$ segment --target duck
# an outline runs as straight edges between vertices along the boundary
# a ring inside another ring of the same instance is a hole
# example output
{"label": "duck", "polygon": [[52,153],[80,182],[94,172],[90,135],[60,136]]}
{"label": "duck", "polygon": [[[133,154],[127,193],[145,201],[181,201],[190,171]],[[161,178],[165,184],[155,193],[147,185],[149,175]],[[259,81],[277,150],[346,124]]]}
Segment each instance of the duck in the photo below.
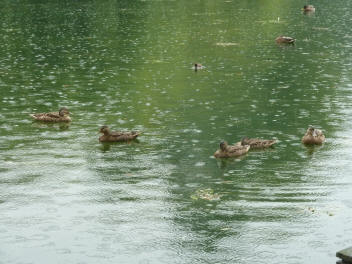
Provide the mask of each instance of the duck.
{"label": "duck", "polygon": [[312,5],[304,5],[303,10],[305,12],[315,12],[315,7]]}
{"label": "duck", "polygon": [[313,126],[309,126],[305,134],[302,138],[302,140],[301,140],[303,144],[311,145],[318,144],[316,145],[321,145],[325,140],[325,136],[321,130],[317,129],[316,130]]}
{"label": "duck", "polygon": [[245,137],[241,140],[241,145],[245,146],[246,145],[250,145],[250,148],[253,149],[261,149],[270,147],[277,142],[275,141],[277,140],[267,140],[255,138],[251,138]]}
{"label": "duck", "polygon": [[194,66],[194,70],[197,71],[199,69],[203,69],[203,65],[199,63],[195,63]]}
{"label": "duck", "polygon": [[100,128],[99,132],[103,134],[103,135],[99,137],[99,141],[102,142],[126,142],[131,141],[137,138],[141,133],[142,132],[131,131],[131,132],[111,131],[108,126],[105,125]]}
{"label": "duck", "polygon": [[64,108],[60,108],[58,112],[40,113],[31,114],[30,116],[36,120],[38,121],[47,122],[71,122],[70,113],[66,107],[62,107]]}
{"label": "duck", "polygon": [[274,40],[278,43],[281,44],[294,44],[295,40],[295,39],[291,37],[283,36],[282,35],[278,37]]}
{"label": "duck", "polygon": [[240,156],[247,153],[249,151],[250,147],[250,145],[241,145],[241,143],[240,142],[235,144],[236,145],[227,145],[229,144],[225,141],[222,141],[220,144],[220,149],[215,152],[214,155],[215,158],[224,158],[235,157]]}

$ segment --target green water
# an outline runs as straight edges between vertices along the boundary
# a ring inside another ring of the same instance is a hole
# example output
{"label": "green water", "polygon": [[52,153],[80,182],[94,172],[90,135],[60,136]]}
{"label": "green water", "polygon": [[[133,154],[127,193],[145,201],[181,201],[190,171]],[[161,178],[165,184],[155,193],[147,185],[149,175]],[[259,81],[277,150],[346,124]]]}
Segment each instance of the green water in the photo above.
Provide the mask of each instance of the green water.
{"label": "green water", "polygon": [[[0,263],[183,263],[271,263],[276,264],[335,263],[335,252],[352,244],[351,166],[352,152],[352,84],[351,80],[352,50],[352,3],[348,1],[311,1],[316,7],[316,13],[304,15],[301,10],[306,1],[191,0],[95,1],[57,1],[3,0],[0,9],[0,153]],[[234,144],[244,136],[278,139],[276,147],[266,151],[253,151],[238,159],[217,160],[212,157],[222,139]],[[98,129],[105,123],[115,130],[143,130],[138,142],[127,144],[102,144],[98,142]],[[29,113],[54,111],[65,105],[72,113],[73,122],[68,126],[56,124],[50,125],[32,122]],[[310,123],[323,129],[328,140],[322,147],[308,148],[301,145],[300,139]],[[277,46],[274,39],[281,34],[297,38],[295,46]],[[196,72],[191,69],[196,61],[206,67]]]}

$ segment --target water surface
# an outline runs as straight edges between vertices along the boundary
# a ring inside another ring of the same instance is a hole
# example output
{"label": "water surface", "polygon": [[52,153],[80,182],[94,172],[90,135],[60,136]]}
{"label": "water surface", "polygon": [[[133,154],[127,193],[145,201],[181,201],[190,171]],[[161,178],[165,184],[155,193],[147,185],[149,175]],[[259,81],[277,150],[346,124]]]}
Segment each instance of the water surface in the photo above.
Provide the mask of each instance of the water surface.
{"label": "water surface", "polygon": [[[301,9],[307,1],[210,1],[166,1],[161,0],[129,1],[6,1],[1,6],[0,49],[0,263],[257,263],[335,263],[335,252],[352,244],[351,170],[352,122],[352,87],[350,78],[352,26],[350,18],[351,3],[342,0],[313,2],[317,11],[313,14],[302,14]],[[264,151],[253,151],[238,159],[216,160],[212,156],[222,139],[234,144],[244,136],[278,139],[277,147]],[[104,123],[117,130],[142,130],[143,134],[138,141],[126,144],[102,144],[98,142],[98,129]],[[56,110],[65,105],[72,113],[73,122],[69,125],[35,123],[29,117],[30,113]],[[310,123],[323,129],[328,141],[321,147],[308,148],[300,144],[300,139]],[[295,46],[278,46],[273,39],[282,34],[297,38]],[[197,61],[206,67],[194,73],[191,66]]]}

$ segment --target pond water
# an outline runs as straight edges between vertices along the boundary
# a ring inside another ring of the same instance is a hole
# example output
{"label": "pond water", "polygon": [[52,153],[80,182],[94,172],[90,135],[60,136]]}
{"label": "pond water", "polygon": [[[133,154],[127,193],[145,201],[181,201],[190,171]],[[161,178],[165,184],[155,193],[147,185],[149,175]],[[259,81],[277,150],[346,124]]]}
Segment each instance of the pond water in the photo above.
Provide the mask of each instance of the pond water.
{"label": "pond water", "polygon": [[[300,263],[335,263],[335,251],[352,245],[352,150],[352,51],[352,1],[311,1],[316,7],[315,14],[303,14],[301,10],[306,1],[189,0],[81,1],[3,0],[1,6],[0,45],[0,263],[245,263]],[[234,144],[244,136],[278,139],[276,147],[265,151],[252,151],[239,159],[219,160],[212,157],[222,139]],[[139,130],[143,132],[138,141],[126,144],[102,144],[98,142],[98,129],[105,124],[116,130]],[[68,125],[35,123],[30,118],[29,113],[54,111],[65,105],[72,113],[72,123]],[[307,148],[299,142],[308,125],[318,126],[325,132],[328,141],[321,147]],[[294,46],[278,46],[274,40],[278,35],[287,35],[298,39]],[[204,64],[204,69],[194,72],[191,67],[195,62]]]}

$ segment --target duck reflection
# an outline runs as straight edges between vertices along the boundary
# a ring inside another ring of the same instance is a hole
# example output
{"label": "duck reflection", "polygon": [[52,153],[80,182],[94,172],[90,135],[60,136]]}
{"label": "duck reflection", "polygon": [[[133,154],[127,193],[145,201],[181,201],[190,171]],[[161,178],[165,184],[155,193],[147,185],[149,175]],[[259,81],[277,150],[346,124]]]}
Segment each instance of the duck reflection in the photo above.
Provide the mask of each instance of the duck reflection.
{"label": "duck reflection", "polygon": [[134,139],[136,140],[125,142],[99,142],[101,143],[101,147],[100,148],[102,152],[105,152],[110,151],[112,146],[117,145],[127,145],[138,144],[141,142],[137,139]]}
{"label": "duck reflection", "polygon": [[222,169],[226,169],[227,167],[237,163],[243,160],[247,157],[247,154],[244,154],[244,155],[236,157],[237,158],[231,157],[233,158],[217,159],[216,158],[218,168]]}
{"label": "duck reflection", "polygon": [[33,122],[32,126],[38,128],[55,128],[61,131],[65,131],[69,129],[70,125],[70,123],[51,123],[37,122]]}
{"label": "duck reflection", "polygon": [[312,157],[314,153],[322,147],[321,145],[303,145],[307,148],[306,149],[307,156]]}

